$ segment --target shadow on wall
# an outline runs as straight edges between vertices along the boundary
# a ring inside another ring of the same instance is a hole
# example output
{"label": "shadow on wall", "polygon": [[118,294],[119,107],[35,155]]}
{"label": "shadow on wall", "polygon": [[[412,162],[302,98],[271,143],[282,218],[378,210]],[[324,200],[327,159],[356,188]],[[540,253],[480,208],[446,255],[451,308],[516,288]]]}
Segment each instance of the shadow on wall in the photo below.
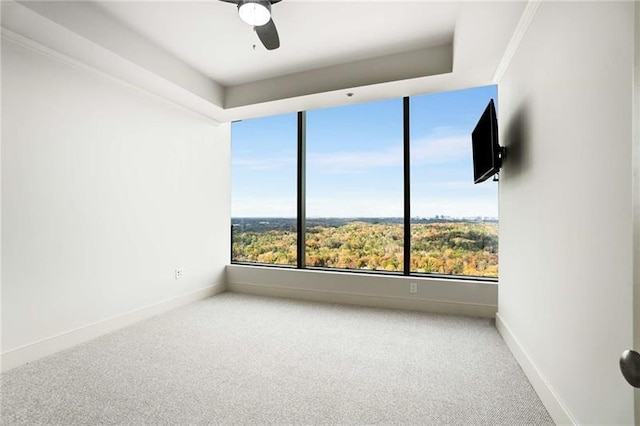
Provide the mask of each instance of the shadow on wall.
{"label": "shadow on wall", "polygon": [[510,178],[514,178],[526,172],[529,166],[529,117],[526,103],[522,103],[517,109],[510,121],[506,123],[502,144],[506,149],[503,171],[505,175]]}

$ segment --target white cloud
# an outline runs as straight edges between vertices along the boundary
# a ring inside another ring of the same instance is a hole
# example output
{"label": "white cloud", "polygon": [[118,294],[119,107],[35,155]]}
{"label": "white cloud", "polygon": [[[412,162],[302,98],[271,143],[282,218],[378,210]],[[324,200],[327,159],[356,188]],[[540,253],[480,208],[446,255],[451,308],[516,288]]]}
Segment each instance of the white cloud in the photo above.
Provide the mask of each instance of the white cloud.
{"label": "white cloud", "polygon": [[466,157],[470,157],[472,153],[470,137],[458,135],[438,138],[426,138],[418,140],[412,143],[410,152],[412,164],[438,164],[461,159]]}
{"label": "white cloud", "polygon": [[[376,168],[397,167],[403,167],[403,150],[401,142],[397,141],[388,146],[369,151],[340,151],[329,153],[307,152],[307,167],[314,169],[319,169],[322,174],[352,174]],[[471,147],[470,136],[450,134],[443,136],[429,137],[416,140],[411,142],[411,165],[439,164],[462,159],[471,155]],[[296,155],[289,152],[285,156],[265,157],[259,157],[246,154],[233,158],[232,167],[238,167],[257,171],[289,169],[295,168],[297,160]],[[439,136],[444,131],[438,131]]]}
{"label": "white cloud", "polygon": [[335,171],[349,172],[379,167],[397,166],[402,164],[402,147],[392,146],[377,151],[363,152],[356,152],[342,151],[330,153],[307,153],[307,164],[311,167],[317,167],[324,171],[337,172]]}
{"label": "white cloud", "polygon": [[[324,174],[348,174],[376,168],[393,167],[403,167],[403,148],[399,142],[391,146],[368,152],[356,151],[342,151],[330,153],[317,153],[311,152],[307,154],[307,163],[309,168],[317,168]],[[471,153],[471,143],[469,137],[457,135],[456,136],[434,137],[419,139],[412,142],[410,149],[411,165],[440,164],[470,157]]]}
{"label": "white cloud", "polygon": [[236,168],[237,167],[260,171],[267,170],[296,169],[297,159],[295,156],[284,156],[282,157],[263,158],[257,157],[244,157],[234,158],[232,161],[232,167]]}

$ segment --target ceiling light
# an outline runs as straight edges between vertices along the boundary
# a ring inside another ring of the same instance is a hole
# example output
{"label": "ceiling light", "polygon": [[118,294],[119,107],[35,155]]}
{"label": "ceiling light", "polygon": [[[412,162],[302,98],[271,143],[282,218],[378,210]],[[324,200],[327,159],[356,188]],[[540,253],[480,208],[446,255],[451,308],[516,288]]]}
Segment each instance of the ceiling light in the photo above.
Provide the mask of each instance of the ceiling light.
{"label": "ceiling light", "polygon": [[238,7],[239,15],[242,20],[248,24],[254,26],[261,26],[267,24],[271,18],[270,13],[270,1],[248,0],[240,3]]}

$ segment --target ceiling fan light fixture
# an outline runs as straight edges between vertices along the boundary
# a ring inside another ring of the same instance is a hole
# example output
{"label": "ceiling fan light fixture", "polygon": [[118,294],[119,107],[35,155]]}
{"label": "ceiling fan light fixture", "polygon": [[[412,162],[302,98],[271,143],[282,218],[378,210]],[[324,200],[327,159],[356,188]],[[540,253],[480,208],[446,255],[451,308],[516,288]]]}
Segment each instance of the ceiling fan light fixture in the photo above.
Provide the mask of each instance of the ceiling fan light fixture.
{"label": "ceiling fan light fixture", "polygon": [[248,24],[254,26],[261,26],[267,24],[271,18],[270,13],[270,1],[260,1],[258,0],[254,1],[248,0],[250,1],[244,1],[239,4],[238,9],[239,15],[242,20]]}

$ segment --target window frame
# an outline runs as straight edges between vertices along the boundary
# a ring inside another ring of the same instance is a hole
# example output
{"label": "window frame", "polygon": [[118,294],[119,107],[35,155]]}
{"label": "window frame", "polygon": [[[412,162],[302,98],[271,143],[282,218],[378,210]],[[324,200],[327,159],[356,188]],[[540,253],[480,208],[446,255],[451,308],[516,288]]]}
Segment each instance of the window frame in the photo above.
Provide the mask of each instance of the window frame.
{"label": "window frame", "polygon": [[414,277],[474,281],[497,283],[500,278],[478,276],[411,272],[411,186],[410,147],[411,143],[410,124],[410,97],[406,96],[402,98],[403,136],[403,192],[404,209],[403,226],[403,266],[402,271],[367,270],[340,268],[318,267],[310,267],[306,265],[306,127],[306,111],[297,111],[297,204],[296,208],[297,214],[296,220],[297,226],[297,265],[272,264],[257,262],[238,261],[233,259],[233,225],[231,225],[230,263],[236,265],[243,265],[290,269],[300,269],[312,271],[326,271],[344,273],[367,274],[402,277]]}

